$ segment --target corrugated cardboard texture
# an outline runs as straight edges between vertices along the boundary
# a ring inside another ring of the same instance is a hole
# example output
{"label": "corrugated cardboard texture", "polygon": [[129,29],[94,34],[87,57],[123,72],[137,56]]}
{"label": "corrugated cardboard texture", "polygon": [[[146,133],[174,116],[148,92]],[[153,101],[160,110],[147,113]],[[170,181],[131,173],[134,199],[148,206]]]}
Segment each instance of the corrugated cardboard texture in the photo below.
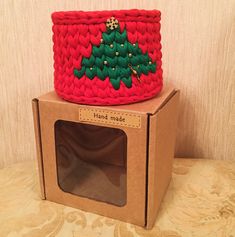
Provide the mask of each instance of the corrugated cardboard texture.
{"label": "corrugated cardboard texture", "polygon": [[173,157],[174,157],[174,150],[176,130],[177,120],[178,116],[179,92],[175,92],[177,93],[169,100],[167,104],[160,109],[154,116],[150,116],[149,135],[149,149],[148,172],[148,188],[147,211],[147,220],[146,226],[148,229],[153,227],[157,214],[160,204],[169,184],[171,178]]}

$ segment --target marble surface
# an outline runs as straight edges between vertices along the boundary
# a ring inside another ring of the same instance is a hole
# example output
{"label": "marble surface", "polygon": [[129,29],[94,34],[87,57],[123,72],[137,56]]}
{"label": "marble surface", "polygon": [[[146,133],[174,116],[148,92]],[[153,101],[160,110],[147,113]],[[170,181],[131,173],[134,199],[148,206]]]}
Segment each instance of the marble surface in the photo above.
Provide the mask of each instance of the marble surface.
{"label": "marble surface", "polygon": [[161,207],[157,220],[153,229],[149,231],[139,227],[75,209],[47,201],[41,201],[39,193],[39,186],[35,162],[24,162],[0,169],[0,236],[3,237],[35,237],[57,236],[62,237],[95,237],[99,236],[106,237],[133,237],[137,236],[150,237],[192,237],[235,237],[235,162],[210,160],[175,159],[173,173],[173,178]]}

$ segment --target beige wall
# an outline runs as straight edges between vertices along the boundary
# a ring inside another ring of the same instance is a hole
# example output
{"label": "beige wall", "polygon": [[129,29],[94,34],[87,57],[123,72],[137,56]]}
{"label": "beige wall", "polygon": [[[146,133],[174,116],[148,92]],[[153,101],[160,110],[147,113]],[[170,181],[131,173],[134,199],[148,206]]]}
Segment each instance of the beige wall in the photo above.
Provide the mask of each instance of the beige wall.
{"label": "beige wall", "polygon": [[31,106],[31,98],[32,98],[53,88],[53,69],[50,13],[57,10],[79,10],[141,8],[151,9],[156,8],[162,11],[162,34],[164,79],[168,82],[172,82],[182,90],[178,133],[177,140],[176,156],[185,157],[200,157],[216,159],[235,159],[235,13],[235,1],[229,0],[161,0],[157,1],[151,0],[138,0],[134,1],[114,0],[49,1],[43,0],[0,0],[0,7],[0,123],[0,167],[18,161],[35,158],[34,147],[34,139]]}

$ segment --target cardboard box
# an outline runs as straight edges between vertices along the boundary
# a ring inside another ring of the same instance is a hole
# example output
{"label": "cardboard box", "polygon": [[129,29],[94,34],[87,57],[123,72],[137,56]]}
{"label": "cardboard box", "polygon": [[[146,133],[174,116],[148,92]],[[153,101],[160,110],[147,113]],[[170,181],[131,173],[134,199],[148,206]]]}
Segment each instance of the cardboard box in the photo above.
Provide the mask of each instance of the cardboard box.
{"label": "cardboard box", "polygon": [[67,102],[58,97],[55,92],[50,92],[33,100],[33,106],[34,120],[42,199],[48,200],[131,223],[148,228],[153,226],[156,218],[158,209],[166,191],[171,178],[179,100],[179,91],[171,86],[165,86],[164,90],[156,97],[147,101],[130,105],[110,106],[87,106]]}

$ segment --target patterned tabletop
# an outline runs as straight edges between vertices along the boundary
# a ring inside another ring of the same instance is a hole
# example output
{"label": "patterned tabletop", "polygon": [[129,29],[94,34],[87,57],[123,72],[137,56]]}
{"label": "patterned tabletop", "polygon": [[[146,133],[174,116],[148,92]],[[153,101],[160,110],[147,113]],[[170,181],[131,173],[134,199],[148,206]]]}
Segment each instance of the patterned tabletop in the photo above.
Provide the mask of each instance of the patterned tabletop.
{"label": "patterned tabletop", "polygon": [[161,207],[155,226],[152,230],[148,231],[140,227],[82,211],[47,201],[40,200],[38,181],[35,162],[27,162],[16,164],[12,166],[0,169],[0,237],[18,237],[44,237],[48,236],[71,237],[95,237],[99,236],[106,237],[133,237],[137,236],[150,237],[187,237],[191,236],[200,237],[235,237],[235,162],[229,161],[222,161],[195,159],[175,159],[173,173],[173,178]]}

